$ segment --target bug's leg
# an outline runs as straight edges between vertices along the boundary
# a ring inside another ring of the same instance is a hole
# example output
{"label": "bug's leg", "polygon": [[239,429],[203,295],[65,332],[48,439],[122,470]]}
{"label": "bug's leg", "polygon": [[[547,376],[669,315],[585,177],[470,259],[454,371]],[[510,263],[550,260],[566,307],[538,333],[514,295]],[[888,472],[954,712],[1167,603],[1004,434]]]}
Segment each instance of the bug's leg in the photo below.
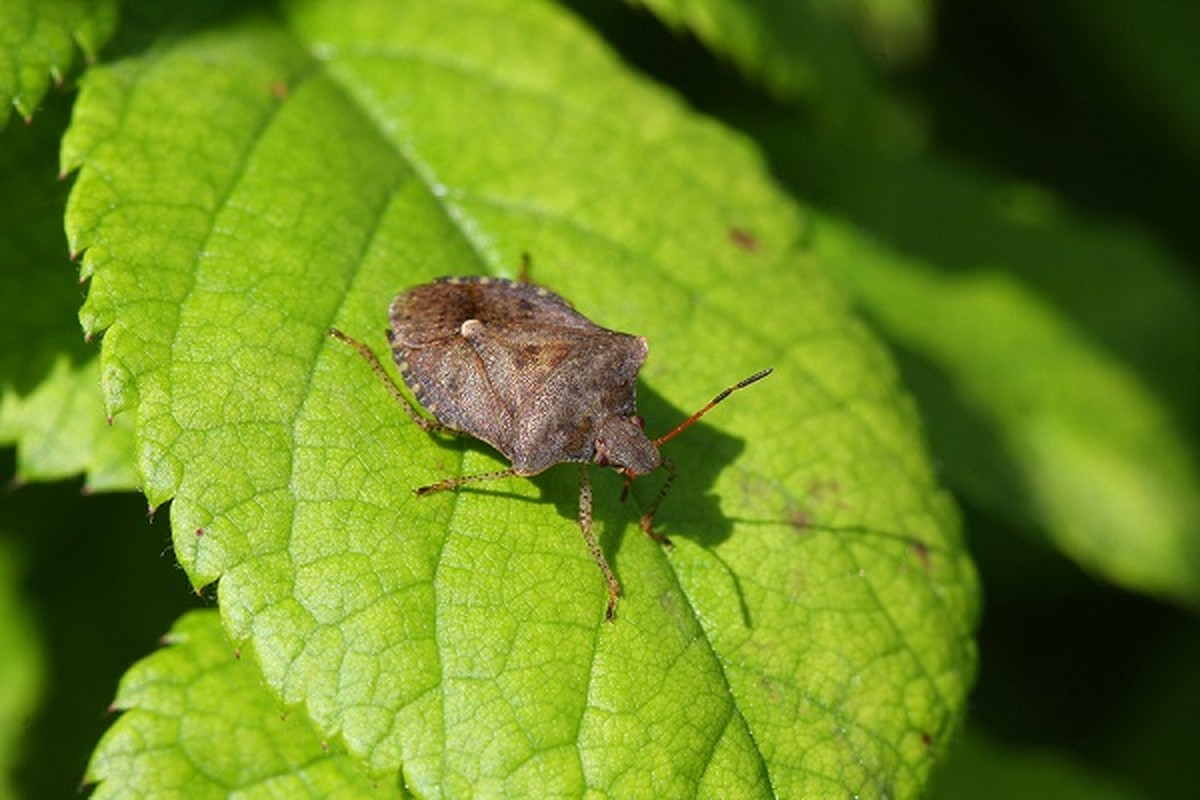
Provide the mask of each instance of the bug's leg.
{"label": "bug's leg", "polygon": [[620,590],[620,585],[608,563],[593,532],[592,499],[592,490],[587,464],[581,464],[579,512],[578,521],[588,549],[602,572],[607,586],[608,598],[605,614],[606,621],[613,621]]}
{"label": "bug's leg", "polygon": [[663,545],[672,546],[669,538],[653,530],[654,518],[660,505],[676,477],[676,468],[673,462],[665,456],[662,460],[662,466],[668,473],[667,477],[655,498],[641,518],[639,522],[640,527],[649,537]]}
{"label": "bug's leg", "polygon": [[368,363],[372,369],[392,395],[402,406],[417,425],[427,432],[457,435],[457,431],[421,415],[415,407],[402,393],[394,381],[386,371],[374,353],[366,344],[351,337],[336,328],[329,328],[328,335],[355,349]]}
{"label": "bug's leg", "polygon": [[510,468],[505,470],[446,478],[431,484],[419,487],[413,490],[416,495],[421,496],[444,490],[453,490],[465,484],[516,476],[515,469]]}

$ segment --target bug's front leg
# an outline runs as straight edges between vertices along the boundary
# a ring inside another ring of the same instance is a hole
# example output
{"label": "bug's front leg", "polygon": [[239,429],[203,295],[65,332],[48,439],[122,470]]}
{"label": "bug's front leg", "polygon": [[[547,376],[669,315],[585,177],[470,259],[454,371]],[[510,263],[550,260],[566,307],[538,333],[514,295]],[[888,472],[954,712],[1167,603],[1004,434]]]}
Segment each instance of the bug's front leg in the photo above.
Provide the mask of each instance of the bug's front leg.
{"label": "bug's front leg", "polygon": [[655,498],[641,518],[639,524],[644,533],[652,539],[668,548],[673,546],[669,538],[653,529],[654,518],[661,503],[665,497],[675,479],[677,471],[673,461],[668,458],[664,457],[661,463],[662,467],[668,472],[667,477]]}
{"label": "bug's front leg", "polygon": [[606,559],[593,531],[593,521],[592,506],[593,494],[587,464],[581,464],[578,521],[587,546],[604,577],[609,594],[605,615],[606,621],[613,621],[620,591],[620,585]]}

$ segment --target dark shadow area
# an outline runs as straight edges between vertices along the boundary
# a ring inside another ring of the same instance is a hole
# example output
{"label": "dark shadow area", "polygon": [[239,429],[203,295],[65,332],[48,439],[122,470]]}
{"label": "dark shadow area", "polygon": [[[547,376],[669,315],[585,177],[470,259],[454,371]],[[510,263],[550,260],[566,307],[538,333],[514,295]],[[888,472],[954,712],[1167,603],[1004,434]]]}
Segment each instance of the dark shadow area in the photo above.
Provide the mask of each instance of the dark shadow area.
{"label": "dark shadow area", "polygon": [[1188,612],[1101,584],[1039,542],[1013,532],[1005,521],[975,506],[966,505],[966,523],[987,596],[978,636],[981,668],[971,700],[971,723],[996,739],[1026,752],[1063,750],[1080,756],[1101,774],[1111,773],[1134,777],[1147,796],[1176,797],[1181,787],[1200,785],[1200,764],[1193,756],[1196,744],[1195,720],[1200,718],[1200,691],[1194,678],[1200,668],[1200,620]]}
{"label": "dark shadow area", "polygon": [[699,108],[710,111],[720,107],[771,102],[758,86],[744,78],[730,62],[719,59],[686,30],[671,30],[649,11],[633,4],[609,2],[605,0],[565,0],[564,4],[592,28],[632,66],[659,82],[669,86]]}
{"label": "dark shadow area", "polygon": [[[24,797],[68,797],[77,795],[92,750],[114,718],[107,710],[114,697],[119,679],[134,662],[156,650],[160,638],[182,612],[207,604],[195,596],[173,557],[165,513],[153,527],[146,522],[145,499],[133,494],[82,496],[78,481],[9,488],[0,493],[0,530],[22,565],[19,595],[30,611],[41,646],[46,670],[41,702],[24,728],[14,776],[15,785]],[[4,452],[1,473],[7,478],[13,474],[12,450]]]}
{"label": "dark shadow area", "polygon": [[261,0],[179,0],[169,3],[163,3],[156,0],[128,0],[122,3],[120,23],[117,34],[102,52],[102,60],[107,61],[141,53],[151,47],[161,46],[163,42],[179,37],[199,35],[205,28],[215,28],[243,17],[261,16],[267,19],[278,12],[277,4]]}
{"label": "dark shadow area", "polygon": [[57,179],[59,140],[69,118],[71,97],[53,89],[29,125],[14,118],[0,134],[0,171],[6,184],[0,203],[20,203],[20,208],[0,208],[0,297],[21,299],[5,306],[8,316],[0,327],[0,382],[24,396],[43,380],[59,356],[65,353],[72,363],[81,363],[97,351],[84,343],[77,316],[84,293],[78,282],[78,267],[70,262],[62,223],[69,183]]}
{"label": "dark shadow area", "polygon": [[[1200,164],[1194,160],[1195,149],[1178,140],[1154,98],[1163,88],[1138,84],[1139,75],[1129,74],[1081,28],[1087,4],[1015,4],[994,0],[972,0],[935,5],[938,45],[917,80],[930,102],[938,145],[972,159],[1002,164],[1014,173],[1057,187],[1076,205],[1107,215],[1135,215],[1143,224],[1159,232],[1193,263],[1200,261],[1200,236],[1192,210],[1196,184],[1200,183]],[[1180,13],[1170,3],[1145,9],[1151,16],[1166,17]]]}

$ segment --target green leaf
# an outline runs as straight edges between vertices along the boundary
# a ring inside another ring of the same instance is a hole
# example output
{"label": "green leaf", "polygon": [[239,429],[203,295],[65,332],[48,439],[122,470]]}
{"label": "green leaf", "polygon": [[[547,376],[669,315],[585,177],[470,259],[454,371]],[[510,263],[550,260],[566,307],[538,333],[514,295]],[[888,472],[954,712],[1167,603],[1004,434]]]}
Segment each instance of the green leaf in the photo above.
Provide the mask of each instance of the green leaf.
{"label": "green leaf", "polygon": [[944,460],[947,480],[966,495],[1022,525],[1043,529],[1071,559],[1119,584],[1193,604],[1200,601],[1200,475],[1189,443],[1197,380],[1193,357],[1200,345],[1200,299],[1177,265],[1162,251],[1129,232],[1087,228],[1042,192],[991,183],[930,164],[890,165],[880,160],[842,158],[838,169],[809,168],[806,184],[895,244],[870,244],[861,230],[830,219],[817,225],[816,248],[843,276],[861,304],[907,357],[907,378],[921,401],[936,453]]}
{"label": "green leaf", "polygon": [[[102,371],[110,409],[136,408],[139,472],[152,504],[170,500],[175,552],[196,586],[218,580],[221,612],[231,635],[258,658],[267,684],[379,776],[403,768],[406,784],[423,796],[609,793],[614,796],[916,794],[957,725],[974,668],[975,580],[949,499],[934,484],[907,400],[886,357],[802,250],[800,218],[743,142],[627,72],[589,33],[551,4],[476,0],[457,4],[289,2],[278,19],[239,18],[88,73],[64,148],[64,166],[80,169],[67,214],[68,233],[92,280],[82,317],[88,331],[103,332]],[[442,274],[512,274],[523,250],[534,254],[534,277],[607,326],[646,334],[652,346],[640,399],[648,430],[665,431],[731,381],[769,364],[777,371],[667,447],[681,474],[658,519],[676,548],[664,551],[633,524],[659,486],[640,480],[628,509],[618,504],[620,477],[597,475],[597,529],[625,589],[615,624],[603,623],[605,586],[576,529],[577,469],[563,466],[536,477],[418,499],[409,490],[443,476],[498,469],[503,461],[480,444],[434,441],[410,423],[357,354],[325,335],[332,324],[383,349],[387,305],[395,292]]]}
{"label": "green leaf", "polygon": [[20,753],[24,729],[43,692],[44,674],[44,659],[29,610],[14,590],[19,585],[20,569],[19,560],[5,537],[0,539],[0,685],[5,689],[0,694],[0,798],[6,799],[17,796],[11,784],[12,767]]}
{"label": "green leaf", "polygon": [[112,34],[117,20],[117,0],[6,0],[0,11],[0,128],[6,123],[12,108],[29,121],[49,88],[50,80],[61,83],[73,67],[78,47],[90,62]]}
{"label": "green leaf", "polygon": [[88,766],[87,782],[98,784],[92,798],[161,796],[168,793],[191,798],[326,797],[401,796],[367,780],[338,745],[326,743],[302,713],[285,713],[261,683],[261,675],[226,642],[216,612],[195,610],[180,619],[165,638],[166,647],[134,665],[122,679],[112,709],[124,712],[102,738]]}

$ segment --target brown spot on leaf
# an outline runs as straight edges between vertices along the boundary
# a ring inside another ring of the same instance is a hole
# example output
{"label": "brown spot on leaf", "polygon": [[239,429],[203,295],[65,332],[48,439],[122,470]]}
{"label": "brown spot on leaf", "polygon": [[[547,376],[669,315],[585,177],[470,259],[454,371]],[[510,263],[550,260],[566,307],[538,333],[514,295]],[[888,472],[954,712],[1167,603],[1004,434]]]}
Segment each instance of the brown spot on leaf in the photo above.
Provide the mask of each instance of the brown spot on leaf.
{"label": "brown spot on leaf", "polygon": [[751,233],[744,228],[733,226],[728,229],[728,235],[731,242],[744,251],[749,252],[756,252],[759,248],[760,244],[758,239]]}
{"label": "brown spot on leaf", "polygon": [[931,569],[931,553],[928,546],[922,542],[914,540],[910,546],[911,549],[924,570],[927,574]]}
{"label": "brown spot on leaf", "polygon": [[787,521],[798,533],[806,533],[810,532],[812,524],[812,520],[807,511],[798,507],[789,510],[786,516]]}

